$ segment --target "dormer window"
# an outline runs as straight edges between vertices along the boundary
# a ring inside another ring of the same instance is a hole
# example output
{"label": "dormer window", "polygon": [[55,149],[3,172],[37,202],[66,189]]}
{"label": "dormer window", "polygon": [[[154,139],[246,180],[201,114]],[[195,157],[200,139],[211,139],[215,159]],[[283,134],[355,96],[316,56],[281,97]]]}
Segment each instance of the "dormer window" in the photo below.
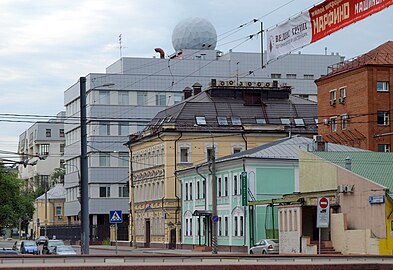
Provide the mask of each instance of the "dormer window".
{"label": "dormer window", "polygon": [[204,116],[196,116],[196,124],[199,125],[206,125],[206,120]]}
{"label": "dormer window", "polygon": [[217,119],[219,125],[228,125],[228,122],[227,117],[218,116]]}
{"label": "dormer window", "polygon": [[291,123],[290,124],[290,119],[288,118],[281,118],[280,121],[281,119],[281,124],[286,125],[290,125]]}
{"label": "dormer window", "polygon": [[265,125],[266,123],[266,119],[262,118],[256,118],[256,123],[260,125]]}
{"label": "dormer window", "polygon": [[238,126],[242,125],[240,117],[234,116],[231,117],[232,125],[236,125]]}
{"label": "dormer window", "polygon": [[300,127],[298,126],[303,127],[305,126],[304,119],[302,118],[296,118],[294,119],[295,125],[295,126]]}

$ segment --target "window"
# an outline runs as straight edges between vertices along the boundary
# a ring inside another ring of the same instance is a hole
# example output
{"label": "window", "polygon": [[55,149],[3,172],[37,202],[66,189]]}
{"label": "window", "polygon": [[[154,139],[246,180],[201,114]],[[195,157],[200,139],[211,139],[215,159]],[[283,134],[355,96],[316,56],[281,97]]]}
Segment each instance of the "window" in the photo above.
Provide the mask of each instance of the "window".
{"label": "window", "polygon": [[196,116],[196,123],[199,125],[206,125],[206,120],[204,116]]}
{"label": "window", "polygon": [[344,114],[345,115],[341,115],[341,128],[342,130],[346,130],[347,129],[348,119],[348,115]]}
{"label": "window", "polygon": [[183,97],[180,95],[174,95],[174,104],[176,104],[181,102]]}
{"label": "window", "polygon": [[188,196],[189,198],[188,193],[188,183],[185,183],[185,200],[188,200]]}
{"label": "window", "polygon": [[228,178],[226,177],[224,177],[224,196],[228,196]]}
{"label": "window", "polygon": [[197,195],[196,199],[200,199],[200,181],[197,181],[197,192],[196,190],[197,194],[195,195]]}
{"label": "window", "polygon": [[281,124],[286,125],[290,125],[291,123],[290,124],[290,119],[288,118],[282,118],[280,119],[281,123]]}
{"label": "window", "polygon": [[239,224],[240,230],[240,236],[243,236],[244,234],[243,230],[244,226],[243,216],[240,216],[240,226]]}
{"label": "window", "polygon": [[189,199],[192,200],[193,198],[192,194],[193,195],[192,183],[193,182],[189,183],[189,193],[190,191],[189,195]]}
{"label": "window", "polygon": [[137,95],[137,105],[146,105],[147,95],[147,93],[145,92],[138,92]]}
{"label": "window", "polygon": [[222,193],[222,188],[221,184],[222,180],[220,176],[218,179],[217,190],[218,188],[218,197],[221,197]]}
{"label": "window", "polygon": [[289,79],[296,79],[296,74],[286,74],[286,78]]}
{"label": "window", "polygon": [[232,125],[236,125],[238,126],[242,125],[242,123],[240,117],[234,116],[231,117]]}
{"label": "window", "polygon": [[234,218],[234,236],[238,236],[238,218],[236,215]]}
{"label": "window", "polygon": [[238,178],[236,174],[235,176],[234,174],[233,179],[234,195],[238,195]]}
{"label": "window", "polygon": [[97,92],[99,92],[99,97],[98,104],[100,104],[109,105],[110,103],[110,96],[109,91],[105,91],[101,90]]}
{"label": "window", "polygon": [[340,94],[340,98],[344,98],[345,100],[346,96],[346,87],[343,87],[339,89]]}
{"label": "window", "polygon": [[159,94],[157,95],[156,96],[156,105],[159,106],[166,106],[166,96],[163,94]]}
{"label": "window", "polygon": [[39,145],[39,155],[48,155],[49,153],[49,146],[51,145],[47,144],[43,144]]}
{"label": "window", "polygon": [[118,135],[120,136],[124,136],[129,135],[130,131],[129,133],[129,123],[127,122],[120,122],[118,125]]}
{"label": "window", "polygon": [[271,77],[273,79],[280,79],[281,78],[281,74],[273,74],[272,72]]}
{"label": "window", "polygon": [[227,117],[218,116],[217,119],[219,125],[228,125],[228,122]]}
{"label": "window", "polygon": [[218,235],[221,236],[222,236],[222,219],[223,218],[219,217],[218,222]]}
{"label": "window", "polygon": [[206,182],[204,179],[203,181],[202,184],[203,182],[202,189],[203,187],[202,194],[202,198],[205,199],[206,195],[205,193],[206,189]]}
{"label": "window", "polygon": [[59,135],[60,137],[64,137],[64,129],[59,129]]}
{"label": "window", "polygon": [[129,105],[129,93],[126,91],[119,91],[118,94],[118,104],[121,105]]}
{"label": "window", "polygon": [[242,148],[240,147],[234,147],[233,150],[233,154],[238,153],[242,151]]}
{"label": "window", "polygon": [[102,198],[110,197],[110,187],[108,186],[101,186],[99,189],[99,197]]}
{"label": "window", "polygon": [[330,105],[332,105],[332,106],[336,104],[336,96],[337,98],[336,94],[336,90],[332,90],[329,92],[330,100]]}
{"label": "window", "polygon": [[313,80],[314,79],[314,75],[312,74],[304,74],[304,77],[303,78],[307,80]]}
{"label": "window", "polygon": [[62,207],[60,206],[56,206],[55,211],[56,214],[54,215],[58,216],[62,216]]}
{"label": "window", "polygon": [[129,165],[129,154],[127,153],[119,153],[119,157],[118,161],[119,163],[119,167],[128,167]]}
{"label": "window", "polygon": [[99,153],[99,166],[102,167],[109,167],[110,165],[110,155],[107,153]]}
{"label": "window", "polygon": [[378,111],[377,114],[377,121],[378,125],[384,125],[386,126],[390,124],[389,113],[389,111]]}
{"label": "window", "polygon": [[99,135],[102,136],[109,136],[110,134],[110,123],[108,122],[104,122],[99,124]]}
{"label": "window", "polygon": [[228,217],[225,217],[224,220],[224,224],[225,230],[224,228],[225,236],[228,236]]}
{"label": "window", "polygon": [[46,137],[51,137],[51,129],[46,129]]}
{"label": "window", "polygon": [[378,144],[378,152],[391,152],[391,149],[390,144]]}
{"label": "window", "polygon": [[330,120],[331,126],[331,130],[332,132],[336,132],[337,130],[337,117],[331,117]]}
{"label": "window", "polygon": [[303,127],[305,126],[304,119],[302,118],[296,118],[294,119],[295,125],[295,126],[299,126]]}
{"label": "window", "polygon": [[209,147],[206,149],[207,161],[208,161],[212,160],[214,152],[213,154],[213,151],[214,150],[213,147]]}
{"label": "window", "polygon": [[123,185],[125,186],[119,186],[118,191],[119,192],[118,197],[125,198],[129,197],[129,189],[128,185]]}
{"label": "window", "polygon": [[256,123],[260,125],[265,125],[266,123],[266,119],[260,118],[256,118]]}
{"label": "window", "polygon": [[64,152],[65,144],[60,144],[60,153],[63,154],[64,154]]}
{"label": "window", "polygon": [[384,91],[389,91],[389,82],[387,81],[377,81],[377,91],[386,92]]}
{"label": "window", "polygon": [[189,161],[189,148],[187,147],[181,147],[180,150],[180,162],[183,163],[188,163]]}

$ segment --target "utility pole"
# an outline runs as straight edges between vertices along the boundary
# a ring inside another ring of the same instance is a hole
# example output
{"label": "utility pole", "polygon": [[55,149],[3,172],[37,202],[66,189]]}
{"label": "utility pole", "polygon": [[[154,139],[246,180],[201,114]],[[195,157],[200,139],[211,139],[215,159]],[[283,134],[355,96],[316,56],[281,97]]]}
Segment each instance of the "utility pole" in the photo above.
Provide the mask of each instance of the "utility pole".
{"label": "utility pole", "polygon": [[81,179],[80,183],[81,201],[81,254],[89,254],[89,242],[90,238],[89,231],[89,218],[88,183],[88,167],[87,144],[87,130],[86,107],[86,78],[81,76],[79,81],[80,87],[80,114],[81,144],[80,167]]}
{"label": "utility pole", "polygon": [[47,195],[48,189],[48,179],[45,178],[44,180],[45,196],[45,211],[44,228],[44,236],[47,236],[47,216],[48,208],[47,210],[48,204],[48,199]]}
{"label": "utility pole", "polygon": [[[216,170],[215,155],[215,151],[214,140],[213,142],[213,146],[211,158],[212,164],[211,168],[212,182],[212,217],[217,215],[217,187]],[[217,222],[212,221],[212,254],[217,254],[218,252],[217,237]]]}
{"label": "utility pole", "polygon": [[128,145],[129,149],[129,175],[130,195],[130,199],[131,219],[131,234],[132,240],[131,238],[132,243],[132,247],[135,249],[137,248],[136,239],[136,232],[135,219],[136,221],[135,214],[135,196],[134,192],[135,188],[134,181],[133,173],[132,154],[131,146],[130,144]]}

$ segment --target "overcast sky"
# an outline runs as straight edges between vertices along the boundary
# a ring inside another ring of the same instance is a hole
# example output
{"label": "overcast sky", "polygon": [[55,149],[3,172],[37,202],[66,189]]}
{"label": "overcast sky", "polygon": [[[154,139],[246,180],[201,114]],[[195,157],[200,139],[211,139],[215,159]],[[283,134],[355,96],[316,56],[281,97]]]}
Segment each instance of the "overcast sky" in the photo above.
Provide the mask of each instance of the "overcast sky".
{"label": "overcast sky", "polygon": [[[291,0],[219,0],[167,0],[163,1],[151,0],[65,0],[0,0],[0,90],[0,150],[17,151],[18,135],[33,124],[29,123],[13,123],[5,121],[3,114],[54,115],[63,109],[63,92],[81,77],[93,72],[105,72],[105,68],[120,58],[118,38],[122,34],[122,56],[139,57],[152,57],[157,55],[153,49],[160,46],[168,55],[174,52],[171,39],[173,29],[179,21],[192,17],[200,17],[209,20],[216,29],[219,41],[216,48],[227,53],[229,49],[245,52],[260,52],[260,39],[256,38],[239,45],[247,36],[257,33],[260,29],[260,23],[251,24],[224,39],[226,33],[255,18],[261,18],[265,28],[271,27],[308,8],[321,1]],[[346,28],[303,49],[301,53],[323,54],[326,46],[329,53],[336,51],[348,59],[364,53],[393,38],[393,8],[391,7]]]}

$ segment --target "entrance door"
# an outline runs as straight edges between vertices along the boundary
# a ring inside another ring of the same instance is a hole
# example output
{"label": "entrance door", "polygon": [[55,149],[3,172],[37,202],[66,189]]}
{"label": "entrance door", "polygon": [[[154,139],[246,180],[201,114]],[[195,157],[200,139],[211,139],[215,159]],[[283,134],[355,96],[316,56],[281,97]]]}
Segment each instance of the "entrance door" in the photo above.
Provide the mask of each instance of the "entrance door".
{"label": "entrance door", "polygon": [[170,238],[169,249],[176,249],[176,229],[171,229],[170,234]]}
{"label": "entrance door", "polygon": [[150,246],[150,219],[146,219],[145,222],[145,242],[144,246],[147,248],[151,247]]}

